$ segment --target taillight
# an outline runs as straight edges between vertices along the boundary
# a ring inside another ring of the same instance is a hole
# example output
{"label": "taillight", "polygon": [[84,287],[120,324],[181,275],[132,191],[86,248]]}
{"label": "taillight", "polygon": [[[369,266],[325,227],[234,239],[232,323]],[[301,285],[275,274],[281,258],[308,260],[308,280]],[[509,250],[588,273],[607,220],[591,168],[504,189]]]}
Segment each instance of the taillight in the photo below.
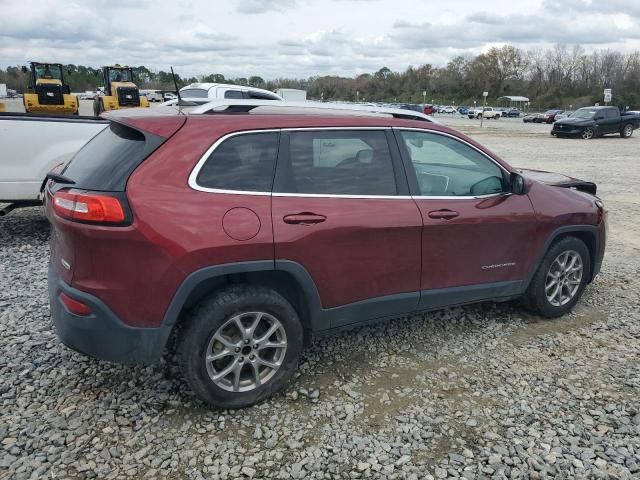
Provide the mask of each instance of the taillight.
{"label": "taillight", "polygon": [[68,311],[76,315],[85,316],[91,314],[91,308],[84,303],[69,296],[62,291],[59,296],[60,300],[64,304]]}
{"label": "taillight", "polygon": [[62,217],[72,220],[84,222],[117,224],[124,223],[126,216],[122,205],[120,201],[117,197],[93,193],[78,192],[73,190],[55,192],[53,199],[53,207],[55,212]]}

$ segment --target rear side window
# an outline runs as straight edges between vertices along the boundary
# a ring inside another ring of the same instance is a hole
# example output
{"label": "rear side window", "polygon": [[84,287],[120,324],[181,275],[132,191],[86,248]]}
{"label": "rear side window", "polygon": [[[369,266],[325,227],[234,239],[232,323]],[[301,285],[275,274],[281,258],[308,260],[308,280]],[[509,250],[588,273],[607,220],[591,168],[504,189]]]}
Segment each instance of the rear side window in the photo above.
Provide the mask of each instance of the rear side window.
{"label": "rear side window", "polygon": [[316,131],[290,132],[288,151],[283,155],[284,160],[279,168],[277,192],[284,193],[339,195],[388,196],[398,195],[392,160],[385,132],[381,131],[351,131],[320,130]]}
{"label": "rear side window", "polygon": [[150,134],[145,134],[135,129],[112,121],[109,126],[97,135],[78,151],[61,174],[75,181],[74,187],[90,190],[103,191],[124,191],[127,179],[138,165],[166,139]]}
{"label": "rear side window", "polygon": [[243,99],[244,95],[242,91],[238,90],[226,90],[224,94],[224,98],[227,99]]}
{"label": "rear side window", "polygon": [[606,109],[605,112],[605,118],[617,118],[618,116],[618,111],[614,109]]}
{"label": "rear side window", "polygon": [[196,180],[198,186],[210,189],[256,192],[270,192],[271,190],[278,147],[279,134],[274,132],[237,135],[226,140],[215,149],[207,159],[198,173]]}

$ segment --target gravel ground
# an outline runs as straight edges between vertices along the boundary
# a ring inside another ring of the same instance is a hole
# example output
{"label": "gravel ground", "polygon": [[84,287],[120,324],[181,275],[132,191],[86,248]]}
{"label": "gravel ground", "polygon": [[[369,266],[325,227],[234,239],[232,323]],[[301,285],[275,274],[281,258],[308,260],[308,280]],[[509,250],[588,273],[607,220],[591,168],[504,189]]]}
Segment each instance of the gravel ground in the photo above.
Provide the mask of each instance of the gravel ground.
{"label": "gravel ground", "polygon": [[0,478],[151,478],[190,479],[263,478],[575,478],[640,478],[640,295],[640,204],[638,200],[640,135],[631,139],[561,140],[549,137],[549,127],[508,120],[486,122],[482,131],[474,120],[440,116],[444,121],[470,134],[515,165],[558,171],[597,182],[611,216],[610,239],[602,273],[587,291],[573,314],[551,321],[528,315],[517,303],[491,304],[451,309],[316,340],[304,355],[295,380],[285,393],[249,410],[209,412],[190,393],[169,358],[154,367],[128,367],[90,360],[59,345],[50,322],[46,291],[48,225],[40,209],[22,210],[0,220]]}

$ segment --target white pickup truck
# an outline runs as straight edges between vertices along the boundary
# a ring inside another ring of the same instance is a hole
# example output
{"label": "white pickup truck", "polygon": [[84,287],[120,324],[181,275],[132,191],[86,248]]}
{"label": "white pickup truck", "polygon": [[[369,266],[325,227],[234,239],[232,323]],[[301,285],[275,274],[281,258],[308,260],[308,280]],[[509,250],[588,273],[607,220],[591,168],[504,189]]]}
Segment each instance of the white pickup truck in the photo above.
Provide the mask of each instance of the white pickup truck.
{"label": "white pickup truck", "polygon": [[16,113],[0,113],[0,204],[9,204],[0,206],[0,216],[5,215],[15,208],[27,206],[34,206],[41,203],[40,192],[48,172],[57,165],[67,163],[80,148],[94,136],[108,126],[108,120],[91,117],[62,117]]}

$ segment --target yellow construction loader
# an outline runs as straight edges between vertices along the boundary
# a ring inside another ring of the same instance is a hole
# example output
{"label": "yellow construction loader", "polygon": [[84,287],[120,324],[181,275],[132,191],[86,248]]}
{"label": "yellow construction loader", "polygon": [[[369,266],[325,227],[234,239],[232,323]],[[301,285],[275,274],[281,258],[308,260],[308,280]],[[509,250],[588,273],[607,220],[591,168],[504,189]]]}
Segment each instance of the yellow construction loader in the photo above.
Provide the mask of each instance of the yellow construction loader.
{"label": "yellow construction loader", "polygon": [[30,62],[30,68],[31,72],[28,90],[23,96],[23,100],[25,112],[30,113],[40,113],[70,115],[78,115],[79,103],[76,95],[71,95],[69,86],[64,83],[63,70],[62,65],[58,63],[50,63]]}
{"label": "yellow construction loader", "polygon": [[106,111],[125,108],[140,107],[149,107],[149,101],[143,96],[141,96],[138,88],[133,81],[133,72],[132,67],[116,65],[102,67],[104,86],[104,95],[97,96],[94,100],[94,114],[97,116]]}

